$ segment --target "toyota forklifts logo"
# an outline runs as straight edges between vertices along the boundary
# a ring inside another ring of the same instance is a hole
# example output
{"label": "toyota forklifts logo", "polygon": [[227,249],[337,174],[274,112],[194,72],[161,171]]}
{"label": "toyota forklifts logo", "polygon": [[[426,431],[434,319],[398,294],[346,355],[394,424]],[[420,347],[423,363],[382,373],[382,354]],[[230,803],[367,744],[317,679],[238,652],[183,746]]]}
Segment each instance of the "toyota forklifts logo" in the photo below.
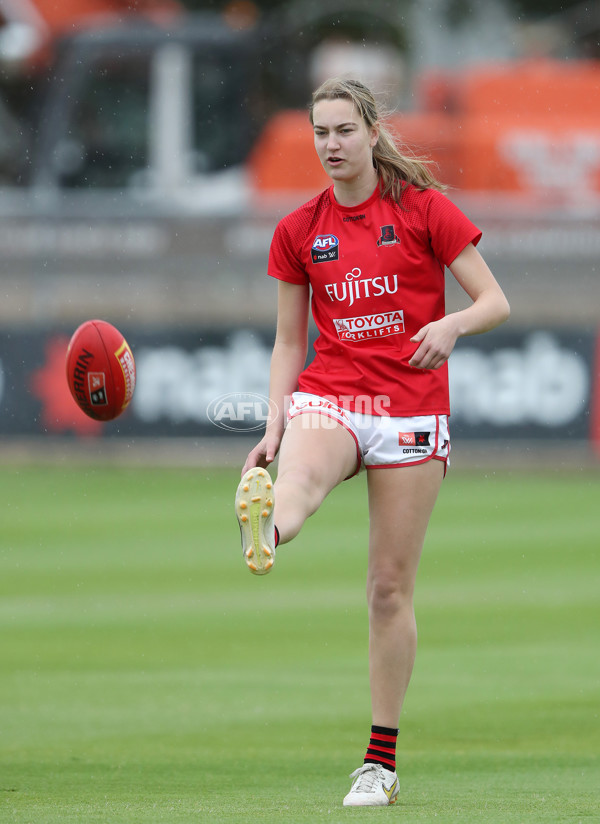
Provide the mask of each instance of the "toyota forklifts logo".
{"label": "toyota forklifts logo", "polygon": [[240,392],[225,394],[211,401],[207,408],[207,418],[216,426],[222,429],[230,431],[247,432],[259,430],[266,425],[269,414],[269,399],[265,396],[257,393]]}

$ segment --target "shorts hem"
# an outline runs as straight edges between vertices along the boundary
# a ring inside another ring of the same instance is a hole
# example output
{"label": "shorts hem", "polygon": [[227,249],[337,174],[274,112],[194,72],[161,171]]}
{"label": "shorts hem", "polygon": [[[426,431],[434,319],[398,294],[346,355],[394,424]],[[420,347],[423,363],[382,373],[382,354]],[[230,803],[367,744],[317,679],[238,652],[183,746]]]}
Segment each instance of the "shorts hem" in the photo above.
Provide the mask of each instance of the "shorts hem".
{"label": "shorts hem", "polygon": [[419,460],[409,462],[405,461],[400,463],[380,464],[365,464],[366,470],[374,469],[401,468],[410,467],[424,464],[432,460],[436,460],[441,461],[444,465],[444,478],[446,474],[449,462],[449,456],[431,455],[427,457]]}

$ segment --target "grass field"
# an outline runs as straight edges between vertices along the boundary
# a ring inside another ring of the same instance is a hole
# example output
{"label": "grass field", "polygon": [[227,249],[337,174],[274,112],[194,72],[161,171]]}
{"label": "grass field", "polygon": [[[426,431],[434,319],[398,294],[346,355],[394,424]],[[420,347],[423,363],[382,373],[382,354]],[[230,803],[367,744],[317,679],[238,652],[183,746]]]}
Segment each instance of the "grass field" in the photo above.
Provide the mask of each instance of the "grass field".
{"label": "grass field", "polygon": [[365,485],[362,477],[339,487],[293,545],[281,549],[274,573],[261,580],[249,575],[242,561],[230,502],[238,479],[234,471],[12,467],[0,469],[0,741],[0,821],[38,824],[162,822],[353,822],[390,820],[412,822],[600,822],[600,473],[449,473],[430,530],[418,582],[419,655],[402,720],[398,751],[401,797],[395,808],[372,810],[341,808],[350,772],[362,762],[369,725],[364,589],[366,521]]}

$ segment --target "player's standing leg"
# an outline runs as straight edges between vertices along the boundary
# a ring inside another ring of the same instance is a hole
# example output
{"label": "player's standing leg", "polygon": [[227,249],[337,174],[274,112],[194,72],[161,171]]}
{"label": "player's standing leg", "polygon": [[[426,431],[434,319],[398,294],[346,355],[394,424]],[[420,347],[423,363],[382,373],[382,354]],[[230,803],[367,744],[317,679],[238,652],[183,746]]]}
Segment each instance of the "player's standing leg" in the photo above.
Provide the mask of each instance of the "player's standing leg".
{"label": "player's standing leg", "polygon": [[369,663],[373,726],[364,765],[353,774],[355,780],[350,792],[343,801],[345,806],[378,806],[393,803],[398,793],[398,784],[395,769],[395,741],[400,713],[413,668],[416,650],[416,626],[413,602],[413,594],[418,565],[430,516],[438,494],[444,471],[443,462],[432,460],[420,465],[385,469],[368,469],[370,527],[367,593],[369,613]]}

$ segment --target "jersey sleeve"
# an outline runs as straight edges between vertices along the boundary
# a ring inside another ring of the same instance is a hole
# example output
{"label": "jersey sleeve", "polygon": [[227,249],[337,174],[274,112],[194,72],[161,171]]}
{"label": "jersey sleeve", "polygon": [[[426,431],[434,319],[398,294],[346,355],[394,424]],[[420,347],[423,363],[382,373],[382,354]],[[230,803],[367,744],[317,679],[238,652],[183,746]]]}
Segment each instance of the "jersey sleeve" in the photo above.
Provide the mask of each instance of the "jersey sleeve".
{"label": "jersey sleeve", "polygon": [[294,284],[303,285],[308,282],[308,276],[300,257],[300,251],[301,245],[292,236],[289,229],[288,222],[284,219],[277,225],[269,251],[268,270],[269,276]]}
{"label": "jersey sleeve", "polygon": [[432,190],[428,213],[428,227],[430,243],[436,258],[446,266],[450,265],[469,243],[477,245],[483,234],[464,214],[456,205],[440,192]]}

